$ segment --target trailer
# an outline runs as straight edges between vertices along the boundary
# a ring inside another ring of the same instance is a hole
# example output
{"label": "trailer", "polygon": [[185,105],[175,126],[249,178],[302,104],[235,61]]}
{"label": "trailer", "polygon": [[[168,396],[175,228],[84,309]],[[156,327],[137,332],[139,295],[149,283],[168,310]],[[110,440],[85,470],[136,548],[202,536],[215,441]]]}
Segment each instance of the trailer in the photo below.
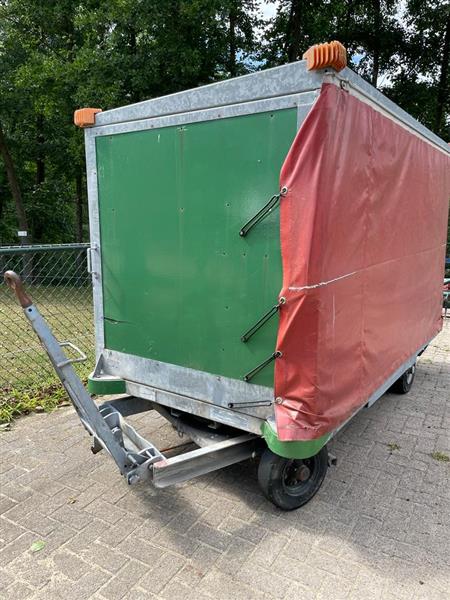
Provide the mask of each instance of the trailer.
{"label": "trailer", "polygon": [[[258,479],[264,495],[281,509],[293,510],[309,501],[321,487],[330,461],[326,444],[362,407],[369,407],[389,389],[405,394],[412,386],[417,358],[440,330],[450,176],[449,146],[346,66],[345,49],[337,42],[313,46],[301,61],[113,110],[78,109],[74,120],[85,132],[91,243],[88,266],[92,274],[95,313],[96,367],[88,382],[89,393],[100,395],[126,394],[125,399],[96,405],[76,375],[72,363],[77,360],[57,341],[13,272],[5,275],[44,346],[87,431],[93,436],[93,452],[107,449],[130,485],[144,480],[162,488],[252,457],[259,458]],[[197,447],[168,457],[126,421],[128,413],[156,410]]]}

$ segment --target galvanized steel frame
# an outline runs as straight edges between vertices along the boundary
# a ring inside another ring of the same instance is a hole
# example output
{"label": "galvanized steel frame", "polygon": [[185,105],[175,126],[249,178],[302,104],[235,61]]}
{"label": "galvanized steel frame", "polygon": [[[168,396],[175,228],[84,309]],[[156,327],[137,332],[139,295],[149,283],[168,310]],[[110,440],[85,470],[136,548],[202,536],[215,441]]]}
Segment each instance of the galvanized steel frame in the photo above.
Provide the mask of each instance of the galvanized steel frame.
{"label": "galvanized steel frame", "polygon": [[319,89],[323,81],[323,72],[312,71],[308,72],[305,67],[306,60],[223,81],[127,106],[96,114],[96,128],[113,124],[182,113],[189,113],[216,107],[222,107],[265,99],[280,97]]}

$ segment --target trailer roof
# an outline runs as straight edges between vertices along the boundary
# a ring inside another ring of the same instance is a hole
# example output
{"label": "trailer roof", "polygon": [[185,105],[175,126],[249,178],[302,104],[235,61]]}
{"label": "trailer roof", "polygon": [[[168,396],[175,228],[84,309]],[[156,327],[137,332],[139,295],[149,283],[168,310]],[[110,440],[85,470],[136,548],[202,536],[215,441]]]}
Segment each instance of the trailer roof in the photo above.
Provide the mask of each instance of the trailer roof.
{"label": "trailer roof", "polygon": [[98,113],[95,118],[95,127],[148,119],[163,116],[197,111],[212,108],[295,94],[319,89],[324,81],[346,85],[385,112],[392,118],[396,119],[446,152],[450,153],[449,145],[348,67],[337,73],[331,68],[315,71],[308,71],[306,60],[296,62],[172,94],[113,109]]}

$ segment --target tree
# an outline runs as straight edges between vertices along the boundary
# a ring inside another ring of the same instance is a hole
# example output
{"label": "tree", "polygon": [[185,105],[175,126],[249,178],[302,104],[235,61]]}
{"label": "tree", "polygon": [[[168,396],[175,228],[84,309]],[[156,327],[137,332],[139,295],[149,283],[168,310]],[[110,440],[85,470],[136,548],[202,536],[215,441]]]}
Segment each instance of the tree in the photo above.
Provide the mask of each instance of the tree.
{"label": "tree", "polygon": [[[87,221],[83,133],[72,125],[73,109],[82,106],[97,106],[107,109],[174,92],[298,59],[314,43],[338,39],[347,47],[352,66],[415,116],[445,137],[449,135],[449,4],[438,0],[330,0],[322,3],[311,0],[279,0],[274,18],[263,27],[258,2],[254,0],[50,0],[0,0],[0,114],[4,143],[14,167],[28,228],[36,242],[62,242],[87,239]],[[0,157],[0,243],[15,243],[17,227],[16,205],[10,184],[10,169],[4,149]]]}
{"label": "tree", "polygon": [[1,123],[0,124],[0,154],[3,159],[8,180],[11,192],[15,205],[18,225],[21,232],[26,232],[26,236],[21,236],[21,243],[29,243],[29,238],[28,233],[29,229],[28,225],[28,221],[23,202],[22,195],[16,171],[4,134]]}
{"label": "tree", "polygon": [[331,39],[335,26],[332,21],[334,3],[321,3],[310,0],[280,0],[275,17],[268,25],[265,37],[266,43],[261,56],[266,62],[266,66],[273,66],[301,59],[303,53],[313,44]]}
{"label": "tree", "polygon": [[450,27],[450,6],[448,2],[443,3],[437,0],[408,0],[404,18],[407,30],[405,43],[400,54],[401,59],[398,71],[393,77],[392,89],[385,89],[389,95],[404,108],[445,139],[450,140],[450,100],[449,77]]}

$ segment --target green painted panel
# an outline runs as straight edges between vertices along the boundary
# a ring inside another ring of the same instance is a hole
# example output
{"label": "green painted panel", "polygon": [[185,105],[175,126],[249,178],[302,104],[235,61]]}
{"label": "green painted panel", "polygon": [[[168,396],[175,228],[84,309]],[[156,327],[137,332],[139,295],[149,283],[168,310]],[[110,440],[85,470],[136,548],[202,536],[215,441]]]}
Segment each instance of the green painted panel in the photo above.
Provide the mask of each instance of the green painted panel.
{"label": "green painted panel", "polygon": [[111,378],[106,376],[102,377],[95,377],[89,376],[87,384],[88,390],[91,394],[102,395],[109,395],[122,394],[126,393],[126,388],[125,381],[121,379]]}
{"label": "green painted panel", "polygon": [[[105,344],[107,348],[238,379],[270,355],[275,349],[278,316],[274,317],[245,344],[239,339],[276,301],[282,282],[279,236],[279,210],[275,209],[244,238],[239,237],[239,230],[278,190],[279,170],[296,133],[296,109],[278,111],[173,127],[97,137],[97,157],[105,323]],[[273,362],[253,379],[254,383],[271,386],[273,382]]]}
{"label": "green painted panel", "polygon": [[311,457],[318,453],[321,449],[330,439],[332,434],[330,433],[325,434],[319,438],[311,440],[297,441],[283,441],[279,440],[276,433],[268,422],[266,420],[261,427],[263,436],[270,450],[276,454],[285,458],[294,458],[299,459]]}

